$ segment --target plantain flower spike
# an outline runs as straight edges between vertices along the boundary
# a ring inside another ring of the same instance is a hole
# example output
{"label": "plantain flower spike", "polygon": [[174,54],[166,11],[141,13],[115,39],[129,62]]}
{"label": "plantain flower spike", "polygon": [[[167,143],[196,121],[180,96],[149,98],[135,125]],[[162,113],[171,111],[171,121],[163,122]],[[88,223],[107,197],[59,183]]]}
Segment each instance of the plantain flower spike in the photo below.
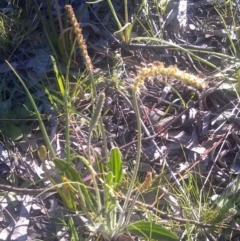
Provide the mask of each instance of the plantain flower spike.
{"label": "plantain flower spike", "polygon": [[140,185],[139,189],[139,193],[143,193],[145,191],[151,186],[152,182],[152,172],[147,172],[144,182]]}
{"label": "plantain flower spike", "polygon": [[89,71],[91,72],[93,68],[92,65],[92,63],[87,51],[87,47],[85,41],[83,37],[82,30],[79,23],[78,22],[74,13],[73,9],[71,5],[66,5],[65,8],[69,18],[69,20],[73,27],[73,32],[74,32],[76,36],[77,42],[81,51],[81,53],[84,59],[84,62]]}
{"label": "plantain flower spike", "polygon": [[160,75],[168,77],[173,77],[177,79],[182,81],[185,84],[189,85],[198,89],[203,89],[204,87],[204,81],[196,76],[185,72],[180,70],[175,66],[164,67],[164,64],[161,62],[154,62],[151,66],[144,68],[140,70],[138,76],[135,77],[135,81],[133,87],[134,91],[138,91],[140,87],[144,82],[145,79],[151,76],[158,75]]}

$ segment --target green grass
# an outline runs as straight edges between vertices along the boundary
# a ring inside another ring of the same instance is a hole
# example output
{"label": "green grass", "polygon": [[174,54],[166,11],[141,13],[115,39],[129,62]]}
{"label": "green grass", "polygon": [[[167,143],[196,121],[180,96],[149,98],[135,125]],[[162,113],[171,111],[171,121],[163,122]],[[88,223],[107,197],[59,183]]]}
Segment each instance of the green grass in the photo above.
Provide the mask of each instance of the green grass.
{"label": "green grass", "polygon": [[[32,115],[37,118],[44,140],[44,145],[38,146],[38,156],[42,162],[44,173],[59,196],[59,202],[67,211],[69,215],[67,221],[62,216],[62,222],[69,232],[72,240],[115,240],[124,235],[134,234],[146,240],[202,240],[209,238],[216,240],[222,235],[227,239],[231,236],[229,223],[233,221],[239,223],[235,215],[238,211],[239,201],[237,195],[238,180],[228,192],[217,195],[210,181],[201,175],[200,164],[196,168],[196,175],[187,169],[183,174],[176,175],[169,164],[165,162],[156,177],[145,178],[143,182],[139,182],[138,174],[140,162],[142,155],[142,136],[148,129],[141,118],[139,107],[139,97],[146,79],[160,75],[167,78],[178,78],[184,83],[191,79],[197,80],[201,77],[186,74],[175,67],[168,67],[156,64],[142,68],[132,79],[133,83],[126,88],[125,83],[116,72],[121,71],[117,66],[113,66],[114,72],[104,69],[104,71],[113,75],[104,74],[110,79],[114,78],[114,90],[123,90],[122,95],[130,102],[130,106],[136,117],[137,135],[136,139],[137,147],[134,167],[131,173],[123,171],[128,160],[124,160],[123,155],[118,147],[109,148],[107,140],[108,133],[103,120],[109,109],[103,112],[107,96],[104,92],[104,87],[112,81],[100,81],[103,77],[93,71],[92,64],[92,56],[88,54],[87,47],[83,39],[79,39],[78,33],[68,21],[72,16],[65,13],[61,16],[58,1],[56,1],[57,21],[54,17],[49,0],[46,5],[50,19],[46,19],[36,7],[37,16],[41,22],[53,55],[51,57],[53,69],[50,77],[46,72],[46,80],[36,87],[44,91],[51,104],[59,115],[58,122],[63,129],[64,137],[64,158],[59,157],[49,137],[48,125],[40,112],[36,99],[27,86],[20,73],[7,62],[21,85],[28,99],[21,107],[25,119]],[[189,55],[195,60],[215,71],[230,86],[228,90],[238,96],[240,87],[239,58],[239,51],[228,32],[228,38],[233,54],[210,53],[216,58],[223,58],[231,65],[230,69],[233,73],[223,71],[217,66],[200,56],[199,53],[210,54],[206,51],[196,51],[178,46],[163,39],[162,29],[155,29],[161,24],[155,19],[151,19],[149,9],[156,9],[156,13],[164,15],[167,7],[167,1],[144,1],[137,7],[132,23],[130,20],[127,0],[123,2],[123,17],[114,8],[113,1],[108,0],[107,5],[117,26],[115,33],[119,34],[122,41],[127,43],[134,42],[145,43],[168,44],[178,51]],[[79,153],[74,149],[72,143],[74,131],[73,127],[75,123],[81,125],[86,139],[86,147],[83,152]],[[172,86],[172,91],[176,97],[173,103],[185,109],[191,106],[198,89],[193,85],[194,93],[190,97],[182,96],[180,91]],[[71,70],[74,65],[74,56],[77,52],[80,47],[85,69],[76,76],[72,75]],[[228,1],[225,5],[217,6],[216,9],[227,31],[227,25],[224,21],[224,17],[230,15],[233,19],[232,2]],[[4,19],[0,17],[0,27],[1,31],[0,42],[4,49],[4,53],[8,52],[8,30]],[[22,138],[21,127],[15,123],[10,128],[4,127],[14,141]],[[86,233],[80,232],[74,217],[75,213],[87,220],[84,228]],[[103,146],[101,155],[95,155],[93,142],[101,140]],[[79,162],[91,178],[90,182],[86,181],[82,171],[75,168]],[[182,146],[182,154],[184,161],[188,163],[185,146]],[[172,104],[169,104],[164,113],[164,117],[170,115]],[[134,38],[132,34],[137,28],[142,35]],[[144,22],[141,17],[142,10],[149,18]],[[150,194],[156,205],[147,202]],[[9,116],[15,118],[12,113],[9,109]],[[20,33],[21,38],[25,38],[24,33]],[[238,24],[234,20],[236,30]],[[87,108],[82,107],[82,102]],[[55,175],[50,175],[53,170]],[[51,170],[48,170],[48,162]],[[153,145],[157,145],[153,140]]]}

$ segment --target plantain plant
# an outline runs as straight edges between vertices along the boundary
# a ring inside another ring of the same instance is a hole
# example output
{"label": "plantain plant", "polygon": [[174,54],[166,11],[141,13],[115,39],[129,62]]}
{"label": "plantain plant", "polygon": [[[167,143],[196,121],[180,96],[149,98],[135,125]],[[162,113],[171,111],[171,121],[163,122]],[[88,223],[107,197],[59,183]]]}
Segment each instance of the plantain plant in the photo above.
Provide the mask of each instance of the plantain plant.
{"label": "plantain plant", "polygon": [[[141,123],[137,100],[137,93],[142,82],[137,79],[136,83],[133,87],[133,104],[137,115],[138,131],[138,140],[137,163],[133,172],[133,177],[130,182],[126,196],[121,194],[121,186],[124,179],[123,168],[123,164],[119,148],[115,147],[108,153],[104,126],[102,122],[101,112],[105,97],[104,93],[97,94],[93,73],[93,68],[82,33],[71,6],[66,4],[66,10],[69,20],[73,27],[73,31],[76,35],[77,43],[81,51],[86,67],[91,79],[92,99],[93,104],[92,117],[89,121],[88,146],[88,156],[72,155],[70,148],[70,138],[69,119],[73,113],[69,101],[69,73],[71,58],[68,60],[66,74],[64,78],[57,72],[55,64],[55,71],[58,84],[64,101],[65,121],[65,137],[66,143],[65,148],[66,158],[62,159],[57,156],[52,146],[41,116],[32,96],[24,82],[12,66],[8,63],[25,90],[36,114],[47,147],[41,145],[38,150],[38,154],[43,164],[43,168],[48,179],[61,197],[64,204],[71,212],[82,211],[88,220],[86,227],[90,233],[97,235],[105,240],[115,240],[124,233],[132,233],[149,239],[164,240],[176,240],[179,238],[161,225],[153,221],[142,221],[131,223],[131,216],[136,200],[131,199],[139,166],[141,150]],[[102,130],[105,149],[104,158],[104,162],[98,162],[96,158],[101,173],[98,172],[93,162],[90,148],[92,133],[95,127],[99,123]],[[84,181],[81,175],[73,166],[73,161],[76,159],[81,160],[90,172],[93,183],[93,187],[87,185]],[[151,184],[152,179],[150,173],[138,189],[138,195],[144,192]],[[49,153],[50,161],[59,178],[52,177],[47,168],[47,148]],[[73,227],[72,218],[70,221],[72,233],[77,237],[76,231]],[[122,206],[120,200],[125,200]]]}

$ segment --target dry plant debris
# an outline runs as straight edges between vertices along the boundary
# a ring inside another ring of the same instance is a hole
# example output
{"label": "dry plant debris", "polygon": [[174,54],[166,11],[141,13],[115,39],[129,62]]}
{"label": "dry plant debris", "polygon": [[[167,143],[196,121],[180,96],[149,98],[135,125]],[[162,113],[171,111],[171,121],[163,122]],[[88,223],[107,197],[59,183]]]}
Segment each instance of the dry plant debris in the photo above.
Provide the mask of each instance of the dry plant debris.
{"label": "dry plant debris", "polygon": [[[142,136],[141,164],[139,171],[140,193],[138,203],[144,203],[149,210],[158,211],[163,220],[171,220],[182,225],[176,232],[181,235],[183,224],[188,223],[188,219],[182,216],[183,208],[174,194],[176,185],[172,177],[173,172],[181,183],[190,182],[193,176],[200,192],[207,192],[211,198],[215,198],[221,203],[220,197],[226,197],[232,201],[239,192],[237,177],[240,172],[239,93],[234,89],[240,87],[236,74],[240,62],[234,51],[239,51],[239,28],[240,11],[238,1],[231,1],[236,10],[232,16],[230,8],[221,1],[169,1],[161,15],[155,11],[154,1],[148,1],[149,13],[140,8],[138,18],[142,25],[136,22],[132,32],[140,38],[132,38],[131,44],[119,42],[114,20],[105,1],[89,5],[76,0],[71,3],[81,25],[84,37],[93,61],[98,93],[105,92],[106,98],[103,107],[103,122],[107,132],[107,141],[108,147],[118,146],[121,151],[127,173],[131,173],[132,167],[135,163],[137,134],[136,118],[131,102],[130,88],[136,79],[140,78],[143,85],[139,86],[138,100],[143,124],[146,128]],[[53,189],[47,189],[51,185],[46,179],[37,151],[39,146],[44,145],[44,141],[31,105],[22,88],[6,63],[5,58],[18,71],[36,100],[54,148],[59,157],[64,158],[66,154],[62,151],[65,144],[63,107],[60,102],[59,90],[54,80],[53,68],[50,56],[55,54],[47,42],[46,33],[34,9],[21,5],[12,4],[8,1],[0,1],[0,15],[11,18],[17,18],[25,24],[23,30],[16,25],[16,19],[10,29],[10,42],[3,47],[4,56],[0,57],[0,97],[0,134],[1,139],[0,152],[0,205],[2,212],[0,219],[0,240],[70,240],[70,233],[66,224],[70,215]],[[83,70],[84,65],[78,49],[74,49],[70,74],[72,83],[80,83],[85,92],[73,102],[72,108],[88,118],[92,117],[88,110],[92,107],[88,77]],[[204,220],[195,220],[194,225],[212,230],[211,221],[217,223],[218,234],[214,233],[216,240],[234,240],[240,233],[238,218],[235,212],[240,201],[236,198],[236,202],[225,217],[215,215],[221,221],[208,219],[206,214],[203,215]],[[70,138],[72,151],[87,156],[88,120],[78,116],[70,120],[71,134]],[[59,1],[45,1],[51,4],[40,1],[35,1],[44,19],[49,22],[49,5],[61,42],[66,32],[71,41],[69,47],[73,46],[71,31],[62,32],[59,23],[59,13],[64,16],[64,4]],[[101,135],[95,132],[91,145],[92,157],[101,159],[104,152]],[[77,159],[73,165],[81,174],[87,186],[92,187],[92,178],[88,169]],[[86,223],[84,215],[74,215],[74,220],[77,227],[83,228]],[[139,1],[129,1],[129,11],[134,18],[135,8],[140,6]],[[62,76],[66,71],[63,54],[58,60]],[[123,9],[123,0],[114,2],[115,10],[122,14]],[[47,166],[50,173],[54,176],[54,169],[49,162]],[[78,232],[84,237],[88,236],[87,230],[83,229]],[[199,58],[217,66],[218,70],[203,62]],[[166,161],[171,168],[171,173],[165,167]],[[147,33],[151,25],[153,34]],[[191,79],[183,85],[181,80]],[[166,42],[157,42],[156,38]],[[167,210],[171,210],[171,214],[167,214]],[[143,215],[135,216],[142,219]],[[217,77],[220,71],[222,77]],[[148,178],[152,180],[146,184]],[[1,17],[0,23],[5,20]],[[1,28],[6,28],[2,23]]]}

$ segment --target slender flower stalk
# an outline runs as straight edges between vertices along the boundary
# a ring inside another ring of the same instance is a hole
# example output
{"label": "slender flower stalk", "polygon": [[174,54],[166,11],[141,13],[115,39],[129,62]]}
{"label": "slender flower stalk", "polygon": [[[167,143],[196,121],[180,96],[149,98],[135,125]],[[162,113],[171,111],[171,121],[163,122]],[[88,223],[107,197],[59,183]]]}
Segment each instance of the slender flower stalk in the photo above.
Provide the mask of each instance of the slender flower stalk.
{"label": "slender flower stalk", "polygon": [[[135,80],[135,86],[133,86],[133,104],[135,111],[137,123],[137,129],[138,133],[137,142],[137,146],[136,163],[134,167],[132,179],[130,183],[130,185],[127,192],[125,201],[123,205],[123,212],[120,214],[119,221],[120,226],[125,220],[125,224],[129,224],[128,223],[130,219],[130,214],[127,215],[126,220],[125,217],[125,212],[127,211],[130,198],[133,190],[137,175],[139,167],[141,154],[142,133],[141,124],[141,118],[137,100],[137,93],[140,86],[140,84],[136,84],[137,80]],[[136,200],[132,203],[132,207],[133,207]]]}
{"label": "slender flower stalk", "polygon": [[[133,94],[133,105],[135,110],[137,123],[138,139],[137,149],[136,162],[133,172],[132,178],[126,197],[123,207],[123,210],[126,212],[128,205],[133,189],[134,185],[137,175],[139,167],[141,152],[141,118],[138,105],[137,96],[139,92],[140,88],[148,77],[156,75],[160,75],[168,77],[173,77],[184,82],[184,83],[200,89],[204,88],[204,81],[196,76],[185,72],[180,70],[174,66],[165,67],[163,63],[159,62],[154,62],[152,65],[141,69],[138,74],[135,78],[135,82],[132,86]],[[144,192],[151,184],[152,180],[152,174],[148,173],[145,180],[141,185],[138,190],[138,192],[134,199],[134,201],[131,206],[130,210],[124,222],[127,223],[130,221],[131,212],[139,194]],[[123,222],[124,218],[124,213],[120,215],[119,223]]]}
{"label": "slender flower stalk", "polygon": [[[79,23],[78,22],[74,13],[73,9],[71,5],[65,5],[66,11],[69,17],[70,23],[72,24],[74,33],[75,33],[78,45],[80,49],[82,55],[84,59],[84,62],[87,68],[90,75],[90,76],[92,87],[93,98],[97,99],[97,92],[93,75],[93,68],[91,60],[88,54],[87,47],[87,46],[83,37],[82,30]],[[107,141],[105,133],[104,126],[102,120],[102,118],[100,118],[100,127],[102,131],[104,146],[105,157],[107,160],[107,153],[108,155],[107,146]]]}
{"label": "slender flower stalk", "polygon": [[[66,5],[65,8],[69,18],[69,20],[73,27],[73,32],[74,32],[76,36],[76,40],[79,47],[84,60],[85,65],[89,73],[91,81],[92,89],[91,88],[92,92],[93,99],[97,100],[97,92],[95,83],[93,75],[93,68],[91,60],[88,54],[87,47],[87,46],[83,37],[82,30],[77,20],[72,7],[71,5]],[[102,106],[105,98],[105,94],[101,94],[103,95],[100,95],[100,100],[97,104],[95,109],[93,109],[93,115],[91,123],[88,142],[88,150],[89,160],[91,161],[90,145],[91,135],[94,126],[99,117],[100,127],[102,132],[104,147],[105,157],[107,161],[108,153],[107,144],[104,126],[100,114],[102,107],[100,109],[99,105]],[[97,204],[99,213],[101,209],[101,204],[100,193],[95,176],[92,172],[93,181],[96,194],[97,198]]]}

